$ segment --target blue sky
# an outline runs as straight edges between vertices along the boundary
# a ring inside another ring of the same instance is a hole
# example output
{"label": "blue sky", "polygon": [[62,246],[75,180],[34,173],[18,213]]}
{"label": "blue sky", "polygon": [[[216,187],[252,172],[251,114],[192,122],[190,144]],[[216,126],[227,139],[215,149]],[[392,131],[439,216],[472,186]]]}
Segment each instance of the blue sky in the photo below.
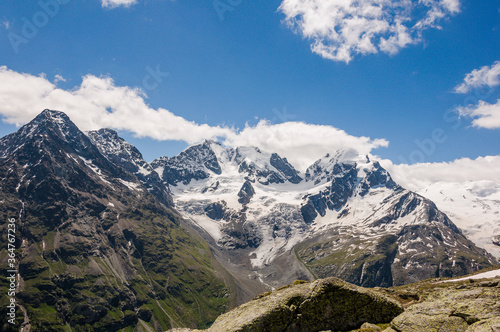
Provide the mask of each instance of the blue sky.
{"label": "blue sky", "polygon": [[[262,137],[256,129],[260,120],[268,119],[266,130],[277,124],[280,131],[289,122],[303,122],[313,125],[325,125],[345,131],[346,135],[386,140],[388,145],[367,143],[369,151],[394,163],[449,162],[458,159],[500,155],[500,131],[497,125],[474,125],[473,120],[485,116],[477,110],[481,103],[491,106],[489,118],[496,118],[500,110],[496,103],[500,96],[500,88],[491,73],[500,59],[500,6],[497,1],[433,0],[434,7],[417,7],[405,23],[412,42],[399,44],[390,51],[379,41],[398,35],[389,33],[402,14],[393,9],[385,11],[373,29],[389,24],[389,30],[373,36],[373,47],[337,39],[325,32],[342,25],[343,16],[323,16],[312,12],[312,19],[291,13],[294,8],[310,13],[305,2],[300,0],[278,1],[221,0],[230,10],[221,13],[216,10],[214,1],[199,1],[138,0],[106,7],[100,0],[64,0],[55,14],[44,21],[42,4],[57,0],[43,0],[39,2],[1,1],[0,6],[0,66],[4,66],[4,89],[0,89],[0,113],[7,122],[22,124],[44,109],[57,105],[75,105],[70,99],[57,100],[57,92],[45,106],[43,96],[56,89],[71,94],[82,87],[82,78],[91,76],[94,86],[78,97],[91,98],[105,78],[109,79],[103,89],[108,91],[120,86],[125,94],[135,91],[150,110],[166,109],[171,113],[157,119],[181,118],[171,124],[182,129],[183,119],[195,124],[191,141],[189,125],[179,136],[180,141],[171,140],[176,134],[138,138],[132,120],[126,124],[125,115],[116,121],[120,134],[139,148],[148,161],[163,155],[173,155],[204,136],[226,135],[222,129],[231,128],[237,135],[247,126],[255,132],[230,139],[234,142],[252,143],[252,137]],[[54,85],[34,94],[39,98],[25,105],[21,102],[13,103],[18,96],[23,101],[30,98],[30,91],[18,75],[38,77],[43,73],[42,79]],[[464,81],[466,75],[482,68],[493,78],[461,93],[455,91]],[[436,8],[442,11],[443,17],[418,30],[416,22]],[[16,130],[15,124],[1,123],[0,136]],[[26,33],[26,21],[40,26],[32,36]],[[328,53],[313,52],[311,44],[328,46]],[[90,127],[100,126],[99,117],[89,110],[89,117],[96,118]],[[314,0],[318,5],[334,5],[336,0]],[[12,39],[14,34],[23,38],[23,42],[13,46]],[[343,46],[350,47],[348,57],[339,55]],[[19,81],[19,94],[12,84],[6,80]],[[337,133],[317,138],[336,140]],[[139,136],[154,130],[145,125]],[[291,125],[286,132],[301,129]],[[81,119],[85,117],[85,109],[80,109]],[[354,145],[367,142],[353,139]],[[321,29],[310,35],[311,28]],[[363,0],[369,5],[377,0]],[[451,3],[459,8],[444,7]],[[112,127],[114,119],[105,123]],[[98,97],[105,100],[103,91]],[[5,105],[6,100],[15,105]],[[461,109],[463,117],[457,118]]]}

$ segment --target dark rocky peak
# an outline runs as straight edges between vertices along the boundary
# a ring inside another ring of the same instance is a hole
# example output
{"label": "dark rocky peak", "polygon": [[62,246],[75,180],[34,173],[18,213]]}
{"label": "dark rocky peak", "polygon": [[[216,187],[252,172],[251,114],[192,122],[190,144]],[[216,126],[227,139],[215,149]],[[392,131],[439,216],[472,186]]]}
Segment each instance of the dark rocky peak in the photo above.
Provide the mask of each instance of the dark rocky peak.
{"label": "dark rocky peak", "polygon": [[43,110],[37,117],[14,133],[0,139],[0,156],[10,159],[20,165],[34,167],[44,167],[56,174],[62,175],[69,167],[63,165],[75,163],[82,163],[103,171],[114,177],[120,177],[129,180],[130,176],[125,173],[122,168],[115,165],[102,155],[98,149],[91,141],[69,118],[65,113],[51,110]]}
{"label": "dark rocky peak", "polygon": [[[106,144],[106,145],[111,147],[111,142],[120,143],[125,142],[125,140],[121,138],[116,130],[109,128],[102,128],[102,129],[90,131],[86,133],[90,136],[90,137]],[[117,146],[113,146],[114,150],[118,150],[120,147],[119,145]]]}
{"label": "dark rocky peak", "polygon": [[262,152],[259,148],[253,147],[238,147],[234,152],[234,156],[233,160],[238,164],[238,172],[247,174],[246,178],[252,182],[256,181],[262,184],[267,185],[273,183],[283,183],[288,182],[295,183],[299,183],[302,179],[299,174],[285,158],[281,158],[278,154],[274,153],[273,154]]}
{"label": "dark rocky peak", "polygon": [[87,134],[91,140],[108,159],[120,165],[132,173],[136,173],[142,170],[142,173],[150,173],[152,170],[147,162],[143,159],[142,155],[137,148],[120,137],[115,130],[104,128],[106,129],[100,129],[96,131],[89,131]]}
{"label": "dark rocky peak", "polygon": [[26,128],[30,128],[41,125],[56,124],[62,127],[70,127],[77,128],[70,119],[65,113],[60,111],[54,110],[45,109],[38,115],[28,124]]}
{"label": "dark rocky peak", "polygon": [[122,167],[129,172],[135,175],[146,188],[152,194],[162,203],[167,206],[173,205],[173,201],[168,187],[163,182],[158,175],[148,163],[144,160],[142,155],[137,148],[120,137],[116,131],[111,129],[102,129],[95,131],[91,131],[87,133],[92,142],[96,145],[101,153],[112,162]]}
{"label": "dark rocky peak", "polygon": [[[301,212],[306,223],[312,223],[318,214],[325,217],[327,210],[339,210],[344,206],[355,191],[358,173],[355,162],[352,164],[335,164],[327,176],[331,179],[331,184],[324,190],[314,195],[306,196],[306,202],[301,208]],[[319,176],[316,181],[320,179]]]}
{"label": "dark rocky peak", "polygon": [[54,110],[45,109],[37,116],[30,122],[33,124],[40,124],[44,122],[48,122],[57,123],[64,125],[66,125],[72,123],[70,119],[65,113],[60,111]]}
{"label": "dark rocky peak", "polygon": [[255,191],[251,183],[247,180],[243,185],[239,192],[238,193],[238,202],[241,204],[248,204],[251,200],[254,195],[255,195]]}
{"label": "dark rocky peak", "polygon": [[338,151],[333,154],[328,153],[324,157],[319,159],[309,167],[307,169],[305,173],[305,180],[308,182],[314,182],[315,185],[319,184],[322,182],[329,182],[335,177],[344,172],[349,172],[356,163],[351,159],[347,157],[353,153],[350,151]]}
{"label": "dark rocky peak", "polygon": [[32,145],[39,148],[45,143],[52,142],[58,146],[57,148],[64,147],[73,151],[79,153],[89,156],[92,154],[92,145],[89,140],[68,117],[65,113],[51,110],[45,110],[37,116],[37,117],[27,124],[23,126],[16,132],[0,139],[0,147],[3,157],[13,153],[16,154],[22,153],[24,147]]}
{"label": "dark rocky peak", "polygon": [[212,141],[206,140],[201,144],[190,147],[182,152],[177,156],[170,158],[170,161],[177,164],[182,163],[192,168],[195,168],[199,166],[203,166],[208,170],[216,174],[221,174],[221,169],[216,155],[212,147],[214,145],[221,145]]}
{"label": "dark rocky peak", "polygon": [[151,165],[158,173],[164,182],[174,186],[180,183],[187,184],[192,180],[199,180],[208,178],[211,172],[220,175],[222,172],[217,156],[213,149],[214,146],[220,146],[220,144],[207,140],[201,144],[189,147],[178,155],[173,157],[162,157],[153,161]]}
{"label": "dark rocky peak", "polygon": [[289,182],[296,184],[302,181],[302,179],[299,175],[296,169],[290,164],[289,163],[286,158],[281,158],[278,154],[274,153],[271,156],[270,162],[273,167],[274,167],[279,171],[286,177]]}
{"label": "dark rocky peak", "polygon": [[[314,195],[304,196],[305,202],[301,209],[304,220],[310,224],[318,215],[322,216],[326,215],[327,210],[341,210],[346,204],[351,197],[358,195],[363,197],[368,194],[371,190],[383,187],[395,191],[399,191],[404,189],[393,181],[389,173],[376,161],[372,161],[367,157],[359,159],[359,163],[352,161],[342,161],[339,153],[332,158],[328,155],[318,161],[309,168],[306,173],[306,181],[314,181],[315,186],[321,183],[330,183],[327,188]],[[408,208],[410,212],[414,211],[418,205],[413,204]],[[399,215],[388,218],[391,220],[397,219]]]}
{"label": "dark rocky peak", "polygon": [[49,110],[45,110],[29,123],[21,128],[19,132],[20,136],[28,139],[37,136],[49,136],[55,139],[60,139],[73,145],[77,144],[84,148],[88,147],[88,141],[83,133],[79,129],[64,112]]}
{"label": "dark rocky peak", "polygon": [[393,180],[388,172],[382,167],[378,161],[370,160],[369,156],[361,156],[357,155],[351,151],[337,151],[334,155],[328,154],[324,157],[318,160],[306,170],[305,179],[308,182],[314,182],[314,185],[329,182],[333,182],[335,189],[335,184],[340,179],[345,178],[346,174],[356,171],[357,175],[356,186],[360,188],[359,194],[363,196],[372,188],[385,187],[396,190],[400,188]]}
{"label": "dark rocky peak", "polygon": [[381,187],[385,187],[389,189],[396,190],[403,189],[395,183],[389,173],[376,161],[372,162],[373,163],[368,163],[366,168],[362,168],[358,174],[360,177],[359,189],[360,188],[359,194],[362,196],[366,195],[370,189],[373,189]]}

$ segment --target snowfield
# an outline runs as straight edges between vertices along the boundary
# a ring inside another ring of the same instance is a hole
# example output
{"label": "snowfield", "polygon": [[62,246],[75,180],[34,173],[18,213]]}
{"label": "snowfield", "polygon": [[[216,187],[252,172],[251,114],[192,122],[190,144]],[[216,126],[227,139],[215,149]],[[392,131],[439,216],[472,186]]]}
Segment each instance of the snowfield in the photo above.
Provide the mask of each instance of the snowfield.
{"label": "snowfield", "polygon": [[479,274],[466,277],[457,279],[448,280],[440,282],[441,283],[456,282],[460,281],[469,280],[473,279],[474,280],[491,278],[498,277],[500,277],[500,269],[496,270],[494,270],[482,273]]}

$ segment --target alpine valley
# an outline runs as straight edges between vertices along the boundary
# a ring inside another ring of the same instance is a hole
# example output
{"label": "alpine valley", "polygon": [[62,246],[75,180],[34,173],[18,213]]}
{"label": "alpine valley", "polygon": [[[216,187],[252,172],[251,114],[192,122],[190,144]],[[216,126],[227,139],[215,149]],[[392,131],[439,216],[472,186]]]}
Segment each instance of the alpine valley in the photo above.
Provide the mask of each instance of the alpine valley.
{"label": "alpine valley", "polygon": [[[496,248],[494,241],[470,240],[463,234],[477,234],[467,228],[466,215],[457,216],[461,229],[430,200],[397,184],[380,164],[370,156],[360,156],[348,148],[325,155],[303,172],[295,169],[286,159],[271,151],[262,151],[256,147],[227,147],[211,140],[188,148],[175,157],[161,157],[148,164],[136,148],[118,136],[114,130],[104,129],[83,133],[62,112],[46,110],[16,132],[0,139],[0,213],[2,220],[16,219],[16,256],[19,285],[16,297],[19,309],[18,324],[26,331],[161,331],[176,327],[207,328],[221,314],[261,293],[301,280],[335,277],[366,288],[400,286],[430,278],[462,276],[497,264],[497,259],[484,249]],[[6,248],[2,248],[0,259],[5,267],[9,257]],[[6,316],[7,299],[2,297],[0,314]],[[10,281],[2,274],[0,281],[3,289]],[[7,235],[7,222],[2,222],[0,232]]]}

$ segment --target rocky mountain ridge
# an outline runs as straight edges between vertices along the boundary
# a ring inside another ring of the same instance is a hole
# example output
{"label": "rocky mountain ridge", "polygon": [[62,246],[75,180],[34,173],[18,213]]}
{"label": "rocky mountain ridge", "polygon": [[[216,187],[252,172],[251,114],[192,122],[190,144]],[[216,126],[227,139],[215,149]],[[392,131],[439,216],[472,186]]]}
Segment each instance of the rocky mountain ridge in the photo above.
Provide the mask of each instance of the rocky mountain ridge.
{"label": "rocky mountain ridge", "polygon": [[[51,331],[72,330],[113,331],[140,326],[146,330],[163,330],[177,326],[207,326],[229,306],[228,296],[229,290],[222,277],[223,269],[212,265],[214,261],[207,244],[189,228],[178,214],[151,193],[147,178],[137,176],[134,169],[101,153],[102,145],[98,147],[61,112],[45,110],[32,121],[15,132],[0,139],[0,213],[2,221],[13,217],[16,222],[16,265],[18,285],[16,292],[16,302],[18,310],[17,325],[11,325],[2,320],[2,331],[18,330],[22,322],[24,331]],[[8,297],[2,296],[0,314],[5,317]],[[0,250],[0,261],[6,266],[8,257],[6,249]],[[9,284],[5,274],[0,277],[2,289]],[[6,223],[1,223],[0,232],[7,234]],[[140,163],[140,154],[131,154]]]}
{"label": "rocky mountain ridge", "polygon": [[105,157],[116,164],[121,166],[130,173],[134,174],[147,189],[152,194],[157,198],[159,202],[167,206],[173,206],[173,201],[167,185],[164,185],[159,176],[143,158],[141,154],[136,147],[119,137],[117,132],[111,129],[99,129],[101,130],[87,132],[87,135],[93,143]]}

